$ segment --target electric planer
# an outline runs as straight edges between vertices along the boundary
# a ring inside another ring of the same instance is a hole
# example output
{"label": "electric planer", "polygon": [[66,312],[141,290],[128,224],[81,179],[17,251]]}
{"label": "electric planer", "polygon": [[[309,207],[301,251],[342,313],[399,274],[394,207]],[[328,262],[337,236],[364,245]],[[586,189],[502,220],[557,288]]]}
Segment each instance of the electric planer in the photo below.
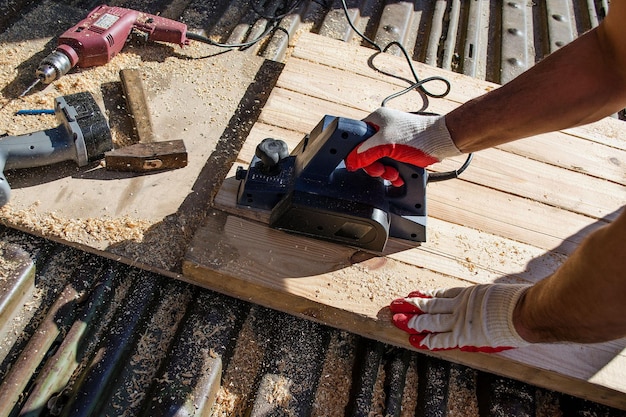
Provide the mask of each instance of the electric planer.
{"label": "electric planer", "polygon": [[389,237],[415,242],[426,241],[426,199],[425,195],[428,173],[425,169],[386,158],[382,162],[397,168],[405,183],[402,187],[391,186],[387,181],[369,176],[362,169],[352,173],[346,169],[344,159],[352,149],[375,133],[374,129],[363,121],[327,115],[318,124],[290,153],[285,142],[278,139],[268,138],[259,143],[248,169],[237,167],[236,179],[240,180],[236,203],[240,207],[271,211],[269,225],[274,228],[358,247],[377,252],[382,252]]}

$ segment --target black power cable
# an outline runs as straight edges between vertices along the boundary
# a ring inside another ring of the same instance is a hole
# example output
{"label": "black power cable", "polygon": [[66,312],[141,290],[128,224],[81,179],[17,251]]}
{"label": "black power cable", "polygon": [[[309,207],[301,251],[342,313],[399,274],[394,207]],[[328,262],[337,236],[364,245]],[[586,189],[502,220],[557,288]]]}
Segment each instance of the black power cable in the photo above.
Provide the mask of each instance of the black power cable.
{"label": "black power cable", "polygon": [[229,44],[217,42],[205,36],[191,32],[186,33],[187,38],[193,40],[212,45],[218,47],[231,49],[238,48],[244,49],[253,46],[261,41],[274,30],[278,27],[280,20],[287,16],[303,3],[303,0],[297,0],[293,1],[285,1],[282,5],[278,7],[275,14],[267,14],[259,8],[255,2],[251,2],[251,8],[259,17],[267,20],[266,28],[261,34],[254,39],[246,42]]}
{"label": "black power cable", "polygon": [[[412,75],[415,81],[403,90],[387,97],[382,101],[381,106],[384,107],[391,100],[416,89],[431,98],[443,98],[450,92],[451,86],[450,82],[442,76],[433,76],[420,80],[414,67],[411,59],[405,47],[399,41],[393,41],[389,43],[383,48],[356,28],[349,14],[348,8],[345,0],[342,0],[342,5],[346,19],[349,25],[356,34],[379,51],[379,53],[386,53],[391,47],[396,46],[402,53],[408,65]],[[214,41],[205,36],[191,32],[186,33],[187,38],[219,47],[232,49],[237,48],[247,48],[261,41],[274,30],[278,27],[280,20],[285,17],[302,4],[304,0],[297,0],[289,2],[285,2],[282,7],[278,7],[275,14],[267,14],[258,7],[257,3],[251,2],[251,9],[261,18],[268,20],[266,29],[256,38],[248,42],[227,44]],[[471,152],[461,167],[457,170],[439,173],[429,173],[429,182],[436,182],[456,178],[470,165],[473,155]],[[424,84],[435,81],[442,82],[445,86],[445,92],[437,94],[431,92],[425,88]]]}
{"label": "black power cable", "polygon": [[[379,51],[379,53],[385,53],[393,46],[398,47],[407,62],[415,82],[414,82],[402,91],[393,94],[387,97],[382,101],[381,106],[384,108],[389,101],[413,90],[417,89],[426,95],[433,98],[443,98],[450,92],[451,86],[450,82],[446,79],[440,76],[433,76],[420,80],[414,67],[410,57],[405,47],[399,41],[392,41],[383,48],[356,28],[350,17],[346,1],[342,0],[343,10],[349,25],[356,34]],[[470,164],[473,157],[473,153],[469,153],[467,158],[460,168],[456,170],[438,173],[430,173],[428,181],[434,182],[457,178]],[[425,83],[436,81],[443,82],[446,87],[445,91],[440,94],[433,94],[424,87]]]}

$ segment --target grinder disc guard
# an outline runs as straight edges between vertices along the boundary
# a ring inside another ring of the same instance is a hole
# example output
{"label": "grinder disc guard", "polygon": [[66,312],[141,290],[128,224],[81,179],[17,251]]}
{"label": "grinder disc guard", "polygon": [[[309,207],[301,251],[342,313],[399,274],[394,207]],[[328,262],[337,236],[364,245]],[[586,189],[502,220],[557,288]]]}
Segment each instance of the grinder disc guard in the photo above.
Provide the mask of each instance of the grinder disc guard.
{"label": "grinder disc guard", "polygon": [[248,170],[238,168],[237,177],[240,181],[237,199],[237,206],[271,211],[269,225],[274,228],[358,247],[382,253],[389,236],[412,242],[423,242],[426,238],[426,205],[425,192],[428,175],[425,169],[385,158],[382,163],[397,168],[405,183],[402,187],[393,187],[380,178],[371,177],[362,170],[351,172],[345,168],[344,159],[352,149],[375,133],[374,129],[362,121],[326,115],[289,155],[283,140],[266,139],[259,144]]}

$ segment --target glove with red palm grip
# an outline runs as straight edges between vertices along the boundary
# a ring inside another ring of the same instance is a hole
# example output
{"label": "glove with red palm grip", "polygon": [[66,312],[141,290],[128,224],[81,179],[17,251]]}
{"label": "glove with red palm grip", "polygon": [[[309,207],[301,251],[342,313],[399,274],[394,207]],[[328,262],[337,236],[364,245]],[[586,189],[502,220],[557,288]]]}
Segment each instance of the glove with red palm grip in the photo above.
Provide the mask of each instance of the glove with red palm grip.
{"label": "glove with red palm grip", "polygon": [[379,160],[384,157],[389,157],[399,162],[407,163],[424,168],[445,158],[462,154],[455,146],[448,130],[443,116],[414,114],[383,107],[372,113],[363,120],[376,129],[376,133],[353,149],[346,159],[346,168],[350,171],[355,171],[362,168],[371,176],[378,177],[391,181],[394,186],[401,186],[403,182],[396,169],[382,164]]}
{"label": "glove with red palm grip", "polygon": [[410,334],[409,341],[415,348],[435,351],[440,350],[459,349],[463,351],[493,353],[530,344],[522,339],[516,331],[512,321],[513,311],[519,299],[530,286],[526,285],[484,284],[461,288],[454,288],[412,292],[408,297],[395,300],[390,304],[390,309],[393,314],[393,324]]}

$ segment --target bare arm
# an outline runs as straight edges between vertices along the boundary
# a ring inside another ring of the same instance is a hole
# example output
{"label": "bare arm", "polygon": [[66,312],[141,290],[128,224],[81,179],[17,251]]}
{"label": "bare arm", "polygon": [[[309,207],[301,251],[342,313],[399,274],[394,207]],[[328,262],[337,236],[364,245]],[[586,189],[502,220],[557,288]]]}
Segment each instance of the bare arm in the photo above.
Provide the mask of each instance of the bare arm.
{"label": "bare arm", "polygon": [[513,313],[513,322],[518,333],[528,342],[546,342],[565,341],[586,343],[606,341],[626,336],[626,244],[626,211],[612,223],[592,233],[553,275],[539,282],[529,289],[519,301]]}
{"label": "bare arm", "polygon": [[446,124],[457,147],[463,152],[473,152],[525,137],[594,122],[626,107],[626,1],[613,1],[607,16],[599,27],[585,34],[566,46],[550,55],[530,69],[505,85],[487,94],[468,102],[446,115]]}
{"label": "bare arm", "polygon": [[[464,152],[471,152],[533,135],[589,123],[598,120],[626,107],[626,1],[613,1],[609,14],[601,25],[550,56],[511,82],[492,92],[467,103],[446,116],[447,125],[458,148]],[[529,289],[518,303],[514,311],[513,322],[518,333],[527,341],[538,342],[570,341],[575,342],[597,342],[626,336],[626,214],[623,213],[616,221],[590,235],[558,271]]]}
{"label": "bare arm", "polygon": [[[417,291],[390,303],[394,325],[410,334],[409,341],[419,349],[445,349],[460,348],[464,350],[490,352],[523,346],[528,342],[600,342],[626,336],[626,211],[612,223],[590,234],[557,271],[535,285],[488,284],[432,291]],[[352,153],[363,168],[384,155],[422,166],[462,152],[473,152],[522,138],[593,122],[626,107],[626,0],[615,0],[602,24],[548,57],[506,85],[466,103],[446,115],[443,129],[440,118],[430,125],[420,125],[425,120],[413,115],[382,109],[372,114],[380,131]]]}
{"label": "bare arm", "polygon": [[[524,339],[534,342],[550,342],[564,340],[575,342],[597,342],[626,336],[626,225],[626,211],[614,222],[590,235],[558,271],[534,286],[521,298],[514,311],[513,322],[518,332]],[[625,24],[626,1],[613,1],[611,11],[601,26],[579,39],[579,48],[568,48],[546,60],[552,68],[539,67],[539,82],[546,91],[537,101],[534,112],[544,112],[551,117],[539,117],[535,114],[524,120],[544,120],[535,126],[532,134],[595,121],[624,107],[626,103],[626,32]],[[527,133],[532,129],[519,127],[511,129],[513,136]],[[530,88],[528,77],[523,77],[515,89]],[[562,79],[549,89],[549,84],[560,75]],[[521,103],[529,105],[528,99],[521,98]],[[555,115],[551,108],[563,109]],[[470,148],[471,139],[466,143]]]}

